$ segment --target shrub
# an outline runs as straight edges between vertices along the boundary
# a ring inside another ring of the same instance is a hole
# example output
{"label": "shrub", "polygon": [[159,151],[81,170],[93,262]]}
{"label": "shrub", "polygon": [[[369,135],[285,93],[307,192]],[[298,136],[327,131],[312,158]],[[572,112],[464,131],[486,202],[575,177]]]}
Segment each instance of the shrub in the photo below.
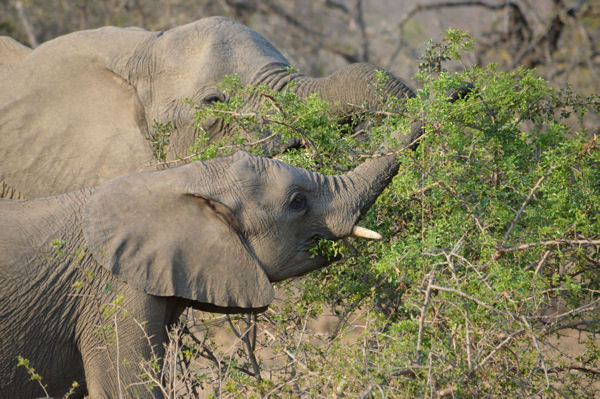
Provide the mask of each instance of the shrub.
{"label": "shrub", "polygon": [[[451,29],[441,43],[430,43],[417,76],[422,86],[410,100],[383,97],[377,110],[359,106],[351,116],[342,120],[331,114],[327,103],[316,96],[298,100],[290,89],[275,93],[262,86],[242,89],[234,76],[223,85],[230,101],[198,112],[198,118],[219,117],[247,132],[265,129],[286,139],[301,139],[307,147],[288,151],[280,157],[287,162],[324,173],[339,173],[384,150],[396,152],[402,164],[397,177],[362,222],[385,235],[381,242],[343,240],[342,246],[320,242],[318,250],[343,252],[349,255],[343,262],[279,286],[288,296],[254,319],[239,317],[240,326],[228,319],[243,343],[254,333],[254,345],[239,346],[235,353],[221,352],[216,344],[194,343],[221,355],[221,360],[212,359],[209,368],[219,370],[212,382],[216,393],[288,396],[432,397],[436,395],[502,397],[530,396],[559,397],[593,397],[600,372],[600,348],[597,337],[600,302],[600,152],[597,135],[582,128],[581,119],[586,112],[600,109],[598,96],[585,97],[555,88],[530,70],[500,71],[494,64],[468,67],[460,60],[473,47],[468,35]],[[248,146],[263,139],[246,135],[208,146],[204,136],[192,150],[199,159],[242,147],[260,153],[261,148]],[[337,322],[323,335],[306,326],[326,308],[334,312]],[[408,136],[415,121],[424,125],[417,151],[410,151],[399,137]],[[242,98],[253,94],[265,98],[260,112],[244,113]],[[582,350],[576,353],[564,342],[575,333]],[[452,59],[463,67],[459,72],[444,71],[445,62]],[[366,131],[355,133],[356,126],[367,126]],[[463,93],[450,102],[449,93]]]}

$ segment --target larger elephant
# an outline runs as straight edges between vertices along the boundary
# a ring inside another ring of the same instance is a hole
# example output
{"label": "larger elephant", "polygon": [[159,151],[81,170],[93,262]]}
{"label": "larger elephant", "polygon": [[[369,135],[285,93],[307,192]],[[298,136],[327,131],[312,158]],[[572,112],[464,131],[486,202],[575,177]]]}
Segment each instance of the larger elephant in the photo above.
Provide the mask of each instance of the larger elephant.
{"label": "larger elephant", "polygon": [[[0,200],[0,376],[0,397],[29,398],[43,395],[38,385],[28,381],[27,370],[16,367],[18,354],[27,358],[41,375],[50,393],[62,397],[75,380],[83,386],[75,396],[82,397],[86,388],[90,398],[132,396],[131,385],[140,379],[140,359],[148,359],[151,351],[145,336],[150,337],[156,354],[161,357],[166,336],[165,327],[175,321],[186,306],[221,312],[247,312],[264,310],[273,298],[272,282],[299,275],[327,265],[334,259],[310,252],[316,238],[335,239],[352,235],[375,235],[355,225],[398,171],[397,159],[389,156],[368,161],[344,175],[326,176],[294,167],[279,161],[240,152],[230,156],[159,171],[149,171],[118,177],[98,186],[48,198],[22,201]],[[101,316],[101,304],[113,303],[130,312],[124,316],[122,312]],[[117,335],[104,340],[99,328],[108,324]],[[140,398],[153,395],[138,385]]]}
{"label": "larger elephant", "polygon": [[[263,84],[275,90],[291,87],[302,97],[314,92],[333,103],[340,114],[348,111],[348,104],[376,104],[379,98],[375,85],[376,66],[361,63],[349,65],[324,78],[312,78],[289,70],[290,64],[276,48],[262,36],[245,26],[223,17],[211,17],[163,32],[150,32],[142,29],[109,27],[72,33],[47,42],[28,53],[19,47],[20,62],[10,67],[8,73],[0,74],[0,196],[32,198],[64,193],[96,184],[119,175],[157,168],[157,162],[147,139],[153,137],[153,122],[165,123],[171,120],[175,129],[165,149],[169,160],[185,154],[198,136],[191,126],[194,109],[180,100],[188,98],[201,105],[226,100],[218,87],[226,75],[237,74],[243,85]],[[400,98],[412,95],[411,89],[390,74],[383,91]],[[231,134],[230,127],[217,120],[211,120],[204,127],[212,140]],[[248,100],[247,109],[259,108],[258,98]]]}

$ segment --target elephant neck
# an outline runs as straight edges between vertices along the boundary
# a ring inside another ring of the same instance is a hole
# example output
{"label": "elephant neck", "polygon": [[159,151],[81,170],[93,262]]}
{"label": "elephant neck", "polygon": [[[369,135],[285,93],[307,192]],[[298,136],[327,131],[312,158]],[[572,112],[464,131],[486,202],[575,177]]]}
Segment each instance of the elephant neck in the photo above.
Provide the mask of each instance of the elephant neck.
{"label": "elephant neck", "polygon": [[[23,201],[0,201],[0,213],[7,218],[7,229],[0,230],[0,235],[8,234],[12,227],[21,234],[4,237],[10,240],[28,242],[28,248],[42,248],[47,242],[49,246],[56,247],[60,246],[57,240],[65,241],[66,243],[75,236],[80,225],[82,215],[85,204],[95,190],[94,188],[87,188],[78,191],[46,198],[34,199]],[[55,245],[51,245],[52,241],[56,241]]]}

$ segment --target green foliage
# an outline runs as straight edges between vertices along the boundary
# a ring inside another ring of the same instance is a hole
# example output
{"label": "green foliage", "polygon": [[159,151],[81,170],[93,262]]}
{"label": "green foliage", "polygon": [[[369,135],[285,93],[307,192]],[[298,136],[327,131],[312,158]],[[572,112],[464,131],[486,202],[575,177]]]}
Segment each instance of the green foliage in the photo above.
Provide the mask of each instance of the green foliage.
{"label": "green foliage", "polygon": [[[300,99],[289,89],[276,93],[264,87],[243,88],[234,76],[222,86],[229,101],[197,110],[198,123],[207,118],[220,118],[244,134],[227,143],[210,143],[204,136],[193,150],[200,160],[241,147],[260,154],[262,140],[272,134],[285,140],[300,139],[306,146],[279,155],[284,161],[326,174],[345,171],[385,148],[394,148],[402,164],[398,175],[363,220],[364,224],[385,234],[383,242],[345,241],[337,243],[317,242],[312,251],[330,256],[349,255],[344,261],[295,281],[280,284],[290,297],[261,317],[274,339],[265,339],[264,346],[277,353],[285,353],[289,362],[297,365],[271,376],[270,383],[233,372],[224,380],[229,393],[277,391],[277,395],[334,395],[344,393],[409,397],[434,395],[441,392],[461,397],[482,396],[502,397],[540,394],[544,396],[592,396],[600,366],[597,341],[587,332],[597,329],[600,249],[600,146],[595,135],[576,126],[586,112],[600,110],[598,96],[583,97],[567,90],[557,90],[530,70],[500,71],[496,65],[472,66],[453,74],[442,67],[448,59],[461,62],[474,45],[467,34],[451,29],[441,43],[429,43],[417,77],[423,85],[409,101],[382,96],[378,110],[359,109],[344,120],[332,114],[327,103],[315,95]],[[319,314],[325,306],[332,310],[338,321],[326,342],[305,336],[306,321]],[[582,342],[589,347],[576,357],[559,343],[573,326],[583,326]],[[408,151],[400,138],[409,134],[413,121],[424,124],[418,150]],[[262,106],[259,112],[244,111],[245,99],[262,97]],[[345,323],[352,316],[365,323],[358,336]],[[375,78],[381,87],[388,75],[381,73]],[[368,132],[353,133],[357,125],[368,126]]]}
{"label": "green foliage", "polygon": [[310,249],[312,257],[319,255],[324,256],[329,260],[336,259],[340,257],[344,254],[344,247],[338,242],[319,238]]}
{"label": "green foliage", "polygon": [[63,251],[63,247],[64,248],[66,244],[66,240],[58,238],[56,238],[51,242],[51,246],[54,251],[55,251],[56,255],[62,255]]}
{"label": "green foliage", "polygon": [[162,161],[166,161],[167,157],[166,149],[170,142],[170,137],[172,133],[173,129],[173,125],[171,121],[164,123],[160,123],[154,120],[153,124],[153,128],[154,134],[150,137],[148,139],[152,147],[153,152],[153,156],[157,159]]}
{"label": "green foliage", "polygon": [[46,390],[46,385],[42,385],[42,379],[41,375],[36,372],[35,368],[30,365],[30,361],[28,359],[21,357],[23,356],[18,356],[18,361],[17,366],[20,367],[24,367],[29,375],[31,381],[35,381],[38,383],[48,397],[48,394]]}

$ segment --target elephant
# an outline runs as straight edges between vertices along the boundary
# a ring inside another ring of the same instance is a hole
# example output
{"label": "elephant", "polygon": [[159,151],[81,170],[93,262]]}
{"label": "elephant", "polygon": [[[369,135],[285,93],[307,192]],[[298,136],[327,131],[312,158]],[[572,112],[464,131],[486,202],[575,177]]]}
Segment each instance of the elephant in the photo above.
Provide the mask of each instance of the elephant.
{"label": "elephant", "polygon": [[[138,386],[136,394],[130,389],[141,374],[140,361],[149,358],[153,350],[159,357],[164,355],[163,343],[167,341],[166,327],[175,322],[186,307],[221,313],[247,313],[264,311],[274,297],[272,283],[323,267],[338,259],[310,249],[317,238],[333,240],[345,237],[382,238],[376,233],[356,224],[398,172],[398,159],[390,155],[373,158],[342,175],[325,175],[292,166],[276,159],[264,158],[241,151],[228,156],[161,170],[144,171],[117,177],[96,186],[46,198],[25,200],[0,199],[0,381],[0,397],[29,398],[42,395],[41,388],[29,380],[25,369],[17,367],[17,356],[22,355],[41,374],[49,392],[62,397],[75,380],[81,385],[73,397],[88,395],[93,398],[130,396],[151,397],[157,394]],[[129,313],[102,314],[101,304],[112,304]],[[99,329],[107,323],[114,327],[112,339],[103,339]]]}
{"label": "elephant", "polygon": [[[411,89],[390,73],[381,91],[375,87],[377,67],[366,63],[351,64],[325,77],[313,78],[290,70],[290,63],[268,40],[248,27],[224,17],[210,17],[163,32],[152,32],[137,28],[108,27],[71,33],[46,42],[29,52],[19,48],[19,61],[0,75],[0,196],[6,198],[37,198],[64,193],[95,185],[116,176],[160,168],[160,163],[153,155],[151,140],[154,136],[153,123],[172,123],[173,130],[165,150],[169,160],[186,154],[198,137],[198,129],[191,128],[194,111],[183,99],[190,99],[201,107],[227,99],[219,88],[224,77],[237,74],[243,86],[263,84],[276,91],[289,87],[301,98],[315,92],[332,104],[333,111],[342,117],[353,109],[351,104],[366,104],[375,107],[381,99],[381,92],[400,98],[413,95]],[[234,127],[213,117],[202,126],[212,141],[234,134]],[[260,96],[250,96],[244,104],[248,111],[260,109]],[[0,60],[4,59],[1,53],[19,46],[0,46]]]}
{"label": "elephant", "polygon": [[17,64],[31,52],[31,50],[29,47],[25,46],[13,39],[9,37],[5,36],[0,36],[0,68],[13,66]]}

